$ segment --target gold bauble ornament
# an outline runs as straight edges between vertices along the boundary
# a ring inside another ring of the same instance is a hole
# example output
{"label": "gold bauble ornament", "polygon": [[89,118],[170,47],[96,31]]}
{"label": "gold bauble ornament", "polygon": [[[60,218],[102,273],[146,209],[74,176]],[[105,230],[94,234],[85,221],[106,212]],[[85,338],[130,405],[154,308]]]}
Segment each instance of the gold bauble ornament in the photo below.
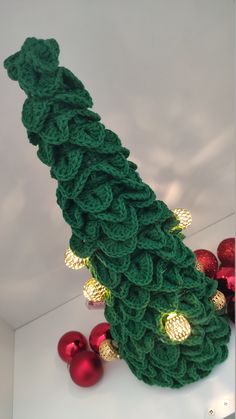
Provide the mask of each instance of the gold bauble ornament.
{"label": "gold bauble ornament", "polygon": [[189,211],[186,209],[181,208],[177,208],[173,210],[173,212],[174,214],[179,221],[179,224],[173,229],[177,229],[179,228],[183,230],[190,226],[192,223],[192,217],[190,211]]}
{"label": "gold bauble ornament", "polygon": [[89,278],[85,283],[83,289],[83,293],[86,299],[92,302],[101,302],[107,299],[109,295],[109,290],[94,278]]}
{"label": "gold bauble ornament", "polygon": [[99,347],[99,354],[102,359],[109,362],[120,358],[118,351],[113,345],[111,340],[109,339],[103,340]]}
{"label": "gold bauble ornament", "polygon": [[72,269],[77,270],[82,268],[85,266],[87,266],[88,260],[88,258],[84,259],[81,258],[73,253],[73,251],[69,248],[65,251],[64,259],[66,266]]}
{"label": "gold bauble ornament", "polygon": [[211,299],[214,305],[216,310],[219,310],[223,309],[226,304],[226,298],[224,294],[221,291],[217,290],[217,291],[213,297]]}
{"label": "gold bauble ornament", "polygon": [[165,324],[165,330],[167,334],[172,341],[181,342],[187,339],[191,333],[191,327],[188,321],[183,315],[175,313],[170,313],[167,318]]}

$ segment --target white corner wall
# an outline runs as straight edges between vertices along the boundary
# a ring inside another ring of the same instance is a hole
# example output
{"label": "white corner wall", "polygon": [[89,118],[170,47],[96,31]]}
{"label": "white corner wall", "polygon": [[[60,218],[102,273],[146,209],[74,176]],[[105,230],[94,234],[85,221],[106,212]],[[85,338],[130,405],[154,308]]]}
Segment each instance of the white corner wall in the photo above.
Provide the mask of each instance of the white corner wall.
{"label": "white corner wall", "polygon": [[14,330],[4,321],[0,317],[0,419],[12,419],[13,401],[13,379],[14,357]]}

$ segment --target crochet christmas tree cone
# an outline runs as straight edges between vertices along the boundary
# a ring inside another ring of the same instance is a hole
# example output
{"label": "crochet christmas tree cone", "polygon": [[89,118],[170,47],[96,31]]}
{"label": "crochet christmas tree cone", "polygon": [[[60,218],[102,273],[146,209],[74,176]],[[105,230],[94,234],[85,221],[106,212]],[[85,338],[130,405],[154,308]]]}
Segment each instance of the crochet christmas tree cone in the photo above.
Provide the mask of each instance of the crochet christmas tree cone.
{"label": "crochet christmas tree cone", "polygon": [[[59,47],[55,39],[43,40],[28,37],[19,51],[5,60],[4,64],[10,78],[17,81],[28,97],[23,105],[22,120],[27,130],[30,143],[38,147],[37,154],[40,160],[51,168],[50,175],[58,181],[57,200],[65,220],[70,225],[72,232],[70,246],[73,252],[83,258],[89,258],[91,271],[94,277],[110,290],[110,297],[105,307],[105,316],[111,327],[112,338],[117,342],[120,356],[125,360],[134,374],[146,383],[177,388],[207,376],[215,365],[226,359],[230,330],[226,317],[215,310],[211,297],[216,293],[217,283],[196,269],[194,253],[184,245],[178,229],[173,228],[179,223],[163,201],[158,200],[150,187],[141,180],[135,164],[128,160],[129,151],[123,147],[117,135],[103,125],[98,114],[91,111],[92,99],[80,80],[67,69],[58,65]],[[173,312],[183,315],[191,327],[191,334],[183,341],[173,341],[166,332],[165,323],[168,314]]]}

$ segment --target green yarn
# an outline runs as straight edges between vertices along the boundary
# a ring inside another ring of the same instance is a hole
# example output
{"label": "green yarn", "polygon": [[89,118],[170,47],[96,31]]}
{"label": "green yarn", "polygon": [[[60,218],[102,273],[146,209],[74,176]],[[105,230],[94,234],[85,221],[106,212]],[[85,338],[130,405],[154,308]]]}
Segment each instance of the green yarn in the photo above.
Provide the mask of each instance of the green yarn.
{"label": "green yarn", "polygon": [[[70,225],[72,232],[70,247],[78,256],[90,258],[90,268],[94,277],[111,290],[111,295],[105,309],[105,317],[110,324],[113,338],[117,341],[121,357],[125,359],[133,373],[146,383],[177,388],[207,376],[215,365],[226,359],[230,330],[226,317],[216,311],[209,299],[216,291],[217,283],[195,269],[195,255],[183,244],[180,229],[171,233],[171,228],[179,223],[165,203],[157,199],[151,188],[141,180],[135,164],[128,160],[129,151],[123,147],[118,136],[103,125],[98,114],[91,111],[92,99],[81,82],[68,69],[58,66],[59,47],[55,39],[41,40],[27,38],[20,51],[6,59],[4,64],[10,78],[17,81],[28,96],[23,106],[22,121],[27,130],[29,142],[38,147],[37,153],[40,160],[51,168],[50,175],[58,181],[57,200],[66,222]],[[163,316],[174,311],[183,314],[191,324],[192,332],[189,338],[181,343],[173,343],[163,331]]]}

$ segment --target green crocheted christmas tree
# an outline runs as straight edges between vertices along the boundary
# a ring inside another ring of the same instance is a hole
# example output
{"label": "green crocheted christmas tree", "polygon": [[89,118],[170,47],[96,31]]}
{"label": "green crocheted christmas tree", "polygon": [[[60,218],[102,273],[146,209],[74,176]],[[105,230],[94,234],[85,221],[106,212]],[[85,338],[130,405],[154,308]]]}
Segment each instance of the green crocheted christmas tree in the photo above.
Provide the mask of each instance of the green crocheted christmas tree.
{"label": "green crocheted christmas tree", "polygon": [[[112,337],[117,342],[120,355],[127,363],[134,374],[146,383],[177,388],[207,376],[215,365],[226,359],[230,330],[224,314],[216,310],[211,298],[216,293],[217,283],[195,268],[195,256],[184,244],[179,234],[178,223],[173,213],[164,202],[158,200],[150,187],[141,180],[135,164],[128,160],[129,151],[123,147],[117,135],[102,124],[99,115],[92,111],[92,99],[80,80],[67,69],[58,65],[59,47],[55,39],[41,40],[27,38],[20,51],[5,60],[4,64],[10,78],[17,81],[28,97],[23,105],[22,120],[27,131],[30,143],[38,147],[37,154],[40,160],[51,168],[50,175],[58,181],[57,200],[66,222],[70,225],[72,232],[70,247],[75,254],[83,258],[89,258],[89,266],[94,277],[110,291],[110,297],[105,307],[105,317],[110,324]],[[185,340],[172,340],[165,326],[170,314],[183,316],[191,328],[191,333]]]}

